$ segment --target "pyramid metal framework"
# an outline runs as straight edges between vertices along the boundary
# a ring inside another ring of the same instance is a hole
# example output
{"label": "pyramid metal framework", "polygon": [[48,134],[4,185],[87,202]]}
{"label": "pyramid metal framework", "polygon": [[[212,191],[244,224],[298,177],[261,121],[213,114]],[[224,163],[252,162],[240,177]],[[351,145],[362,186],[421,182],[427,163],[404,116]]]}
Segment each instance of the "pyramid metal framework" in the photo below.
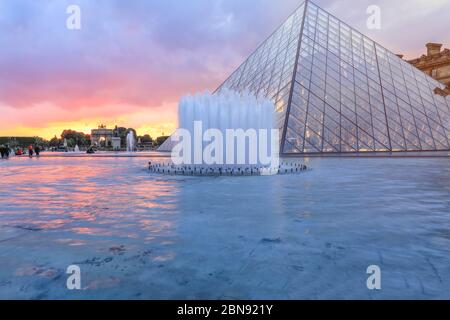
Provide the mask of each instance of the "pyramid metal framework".
{"label": "pyramid metal framework", "polygon": [[425,151],[450,151],[450,100],[434,93],[437,87],[444,89],[444,85],[425,74],[383,47],[307,0],[266,40],[256,50],[215,92],[228,89],[240,92],[249,91],[256,95],[267,97],[275,102],[278,124],[282,132],[281,149],[283,154],[368,152]]}

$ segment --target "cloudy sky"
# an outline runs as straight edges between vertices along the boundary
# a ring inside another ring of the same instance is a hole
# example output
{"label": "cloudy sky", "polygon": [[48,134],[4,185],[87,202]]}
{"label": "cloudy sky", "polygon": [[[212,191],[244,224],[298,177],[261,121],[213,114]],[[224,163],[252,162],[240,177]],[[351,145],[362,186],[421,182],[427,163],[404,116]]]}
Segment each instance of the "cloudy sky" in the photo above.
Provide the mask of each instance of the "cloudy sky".
{"label": "cloudy sky", "polygon": [[[86,132],[102,123],[111,126],[115,124],[137,128],[139,134],[149,133],[153,136],[172,133],[176,124],[177,101],[184,94],[215,89],[243,60],[264,39],[300,4],[301,0],[95,0],[0,0],[0,136],[38,135],[49,138],[69,128]],[[397,53],[403,53],[410,59],[425,53],[424,45],[428,42],[439,42],[450,48],[450,0],[316,0],[315,3]],[[382,30],[366,30],[367,7],[374,4],[382,8]],[[81,30],[74,31],[66,29],[67,7],[73,3],[81,7]]]}

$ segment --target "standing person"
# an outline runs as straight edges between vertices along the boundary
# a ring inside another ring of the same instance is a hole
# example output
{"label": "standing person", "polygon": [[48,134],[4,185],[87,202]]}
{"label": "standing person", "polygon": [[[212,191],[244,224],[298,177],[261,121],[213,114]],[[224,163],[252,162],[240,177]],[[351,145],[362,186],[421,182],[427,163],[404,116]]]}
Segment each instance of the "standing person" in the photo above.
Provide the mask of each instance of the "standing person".
{"label": "standing person", "polygon": [[5,155],[5,149],[4,145],[0,145],[0,151],[1,159],[4,159]]}
{"label": "standing person", "polygon": [[33,156],[33,152],[34,154],[33,150],[33,146],[31,144],[28,148],[28,153],[30,158],[34,157]]}
{"label": "standing person", "polygon": [[8,143],[5,147],[5,152],[4,150],[5,154],[5,158],[8,159],[11,151],[9,146]]}
{"label": "standing person", "polygon": [[34,150],[36,154],[37,157],[41,156],[40,155],[40,147],[38,146],[36,146]]}

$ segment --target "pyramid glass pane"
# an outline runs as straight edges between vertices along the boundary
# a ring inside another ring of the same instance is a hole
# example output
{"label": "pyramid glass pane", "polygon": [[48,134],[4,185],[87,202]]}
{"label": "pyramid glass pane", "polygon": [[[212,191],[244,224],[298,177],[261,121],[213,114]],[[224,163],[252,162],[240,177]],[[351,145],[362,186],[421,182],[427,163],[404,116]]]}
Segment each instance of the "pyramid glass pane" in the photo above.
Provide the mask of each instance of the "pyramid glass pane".
{"label": "pyramid glass pane", "polygon": [[248,91],[258,96],[263,96],[272,99],[276,105],[280,130],[284,125],[285,114],[288,105],[290,94],[293,71],[296,63],[296,58],[300,36],[301,27],[305,10],[305,4],[302,4],[268,39],[264,41],[232,75],[220,86],[216,92],[226,89],[232,90],[240,92]]}
{"label": "pyramid glass pane", "polygon": [[434,93],[435,89],[446,87],[391,52],[312,3],[308,1],[303,4],[219,87],[218,92],[226,88],[240,92],[247,91],[273,100],[278,114],[277,126],[282,130],[281,149],[285,154],[358,152],[426,151],[450,150],[450,100]]}

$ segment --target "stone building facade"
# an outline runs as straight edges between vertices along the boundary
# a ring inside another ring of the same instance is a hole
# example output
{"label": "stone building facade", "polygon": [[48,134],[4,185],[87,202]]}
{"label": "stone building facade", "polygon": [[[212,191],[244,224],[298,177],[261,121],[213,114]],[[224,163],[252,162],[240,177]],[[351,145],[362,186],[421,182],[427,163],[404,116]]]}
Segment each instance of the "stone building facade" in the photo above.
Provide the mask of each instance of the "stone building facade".
{"label": "stone building facade", "polygon": [[111,129],[107,129],[106,126],[102,125],[96,129],[92,129],[91,132],[91,142],[92,146],[103,147],[111,147],[112,145],[112,140],[114,136],[114,131]]}
{"label": "stone building facade", "polygon": [[120,150],[122,146],[121,139],[119,135],[119,130],[117,126],[113,129],[108,129],[105,125],[101,125],[96,129],[91,129],[91,145],[99,148],[112,149],[116,151]]}
{"label": "stone building facade", "polygon": [[415,59],[407,61],[435,79],[447,85],[446,89],[442,90],[436,87],[436,93],[446,96],[450,94],[450,50],[446,49],[442,50],[442,44],[434,43],[429,43],[426,45],[427,49],[427,54]]}

